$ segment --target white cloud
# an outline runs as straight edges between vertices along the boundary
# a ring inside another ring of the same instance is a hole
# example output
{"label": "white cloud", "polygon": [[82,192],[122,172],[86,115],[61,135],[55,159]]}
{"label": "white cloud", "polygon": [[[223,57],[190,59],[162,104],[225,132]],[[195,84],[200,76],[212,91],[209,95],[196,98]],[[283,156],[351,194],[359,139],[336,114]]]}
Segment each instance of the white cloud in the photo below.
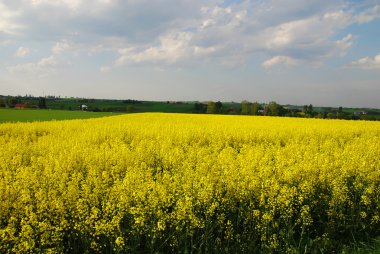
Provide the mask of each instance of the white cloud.
{"label": "white cloud", "polygon": [[278,49],[291,47],[293,48],[298,46],[296,45],[305,46],[310,45],[314,47],[321,43],[323,43],[327,40],[338,30],[345,27],[349,22],[350,18],[349,14],[345,13],[342,10],[334,12],[330,12],[305,18],[283,23],[277,26],[268,28],[265,32],[267,42],[266,44],[268,49]]}
{"label": "white cloud", "polygon": [[99,68],[99,71],[102,73],[106,73],[110,71],[111,69],[111,67],[107,66],[103,66]]}
{"label": "white cloud", "polygon": [[354,37],[352,34],[349,34],[340,40],[336,41],[335,55],[342,56],[346,55],[348,49],[353,45]]}
{"label": "white cloud", "polygon": [[[160,47],[151,47],[141,50],[136,46],[134,53],[128,52],[128,57],[123,53],[117,62],[117,65],[122,65],[126,59],[133,62],[155,62],[162,61],[168,63],[178,63],[178,60],[186,59],[189,61],[195,60],[200,52],[205,53],[203,57],[213,58],[219,63],[233,65],[242,63],[256,52],[263,51],[271,52],[275,54],[283,53],[287,53],[297,47],[299,52],[318,47],[326,47],[326,44],[330,44],[331,49],[336,45],[333,41],[327,42],[328,38],[332,36],[337,29],[344,27],[350,17],[341,11],[332,12],[283,23],[275,26],[262,29],[253,28],[252,33],[246,33],[253,27],[252,17],[248,17],[248,11],[241,6],[229,7],[223,8],[219,7],[209,8],[203,7],[202,12],[203,16],[194,28],[192,32],[187,33],[187,39],[176,38],[175,42],[180,44],[172,50],[167,46],[173,44],[173,38],[169,38],[171,43],[166,43],[164,39],[160,39]],[[310,29],[315,32],[309,33]]]}
{"label": "white cloud", "polygon": [[20,46],[16,52],[15,52],[14,56],[17,57],[22,58],[27,56],[28,54],[29,56],[30,50],[27,48],[21,47]]}
{"label": "white cloud", "polygon": [[3,40],[5,41],[0,41],[0,47],[5,46],[11,44],[11,41],[9,40]]}
{"label": "white cloud", "polygon": [[362,69],[371,70],[380,70],[380,52],[379,54],[373,57],[374,58],[368,57],[368,56],[352,62],[349,66],[349,67]]}
{"label": "white cloud", "polygon": [[355,16],[355,21],[360,24],[370,22],[377,18],[380,18],[380,5],[375,5],[375,6],[364,11]]}
{"label": "white cloud", "polygon": [[158,63],[171,64],[180,63],[184,61],[191,61],[198,58],[206,57],[216,52],[217,48],[212,46],[210,47],[205,47],[194,45],[193,38],[194,34],[190,32],[181,32],[177,33],[169,34],[160,38],[158,46],[152,46],[141,49],[136,47],[131,47],[120,49],[119,52],[120,56],[115,63],[116,66],[121,66],[136,63]]}
{"label": "white cloud", "polygon": [[35,8],[40,8],[46,6],[61,8],[63,7],[76,12],[84,12],[86,8],[89,12],[96,10],[99,11],[99,9],[104,8],[108,6],[112,6],[118,1],[110,0],[31,0],[31,5]]}
{"label": "white cloud", "polygon": [[[304,62],[322,63],[326,58],[344,56],[353,44],[354,36],[350,34],[339,40],[334,39],[335,35],[343,29],[358,21],[357,16],[351,9],[345,9],[341,1],[335,4],[327,3],[325,8],[320,7],[320,1],[312,1],[308,4],[303,2],[303,8],[297,8],[298,13],[314,7],[315,11],[307,15],[301,15],[290,18],[275,8],[263,10],[267,7],[257,5],[257,2],[246,2],[235,4],[224,8],[217,6],[205,6],[201,8],[200,17],[188,26],[179,27],[164,36],[160,36],[158,40],[145,43],[145,45],[129,43],[126,52],[119,50],[120,56],[114,65],[119,66],[136,63],[156,63],[173,64],[197,62],[213,62],[218,64],[239,65],[254,57],[259,52],[269,56],[285,65],[294,65],[294,58]],[[283,6],[290,13],[294,5],[289,3]],[[362,11],[362,13],[373,13],[375,8]],[[275,23],[266,20],[267,15],[274,18]],[[261,7],[266,16],[262,16],[258,11]],[[277,13],[280,13],[279,17],[273,16]]]}
{"label": "white cloud", "polygon": [[20,29],[24,27],[16,22],[15,23],[15,18],[21,15],[22,14],[18,11],[11,10],[11,9],[7,7],[4,3],[0,2],[0,35],[1,33],[10,34],[16,34]]}
{"label": "white cloud", "polygon": [[262,63],[262,66],[266,68],[271,68],[275,66],[281,65],[288,66],[293,66],[299,63],[299,61],[295,59],[288,56],[276,56]]}
{"label": "white cloud", "polygon": [[65,40],[58,42],[53,46],[52,51],[55,54],[61,54],[65,51],[69,49],[70,49],[71,45]]}
{"label": "white cloud", "polygon": [[97,42],[100,44],[93,44],[95,45],[84,43],[80,43],[64,39],[61,40],[55,43],[51,50],[52,54],[57,55],[72,55],[77,56],[83,53],[88,56],[108,51],[113,51],[119,46],[126,45],[120,42],[125,40],[118,41],[118,40],[114,38],[109,39],[104,40]]}
{"label": "white cloud", "polygon": [[83,1],[79,0],[32,0],[31,3],[33,6],[48,5],[65,6],[66,6],[73,9],[77,8]]}
{"label": "white cloud", "polygon": [[[8,70],[11,72],[25,73],[32,74],[40,76],[45,76],[54,71],[60,68],[68,66],[69,64],[64,53],[69,50],[75,52],[72,45],[67,40],[63,40],[55,43],[51,50],[51,55],[47,57],[43,57],[43,58],[35,62],[31,62],[18,64],[12,66],[8,66]],[[21,58],[27,56],[31,51],[27,48],[21,47],[16,51],[15,56]]]}
{"label": "white cloud", "polygon": [[127,48],[119,50],[119,52],[121,55],[117,61],[116,60],[116,65],[121,66],[125,64],[131,63],[152,62],[160,62],[173,63],[189,54],[188,50],[192,37],[191,33],[182,32],[177,34],[170,34],[166,36],[161,37],[159,41],[159,45],[154,47],[149,47],[145,49],[141,50],[134,48]]}
{"label": "white cloud", "polygon": [[7,68],[12,72],[24,72],[36,74],[45,74],[61,64],[59,60],[56,56],[52,55],[50,56],[42,59],[35,63],[31,62],[22,64],[15,65]]}
{"label": "white cloud", "polygon": [[58,66],[59,64],[59,62],[56,56],[52,55],[50,56],[42,59],[36,64],[39,66],[43,68],[53,68]]}
{"label": "white cloud", "polygon": [[[116,54],[113,62],[102,63],[98,65],[118,66],[139,64],[189,65],[203,63],[241,65],[254,58],[259,54],[271,59],[284,56],[304,62],[322,62],[327,58],[344,56],[351,47],[355,36],[350,34],[339,40],[335,39],[338,33],[353,24],[369,22],[379,17],[380,5],[373,5],[363,11],[343,0],[322,2],[317,0],[304,1],[300,0],[236,1],[228,4],[219,0],[125,0],[14,0],[6,5],[0,3],[0,17],[3,9],[10,18],[5,19],[8,24],[23,24],[26,29],[24,36],[30,38],[43,38],[47,41],[53,41],[57,38],[63,38],[52,47],[52,55],[62,55],[66,53],[92,55],[104,52],[111,52]],[[290,65],[284,58],[276,58],[282,59],[282,64]],[[0,20],[0,31],[2,26]]]}
{"label": "white cloud", "polygon": [[193,52],[195,56],[204,57],[212,54],[218,51],[218,48],[213,46],[209,47],[204,47],[194,46],[193,48]]}

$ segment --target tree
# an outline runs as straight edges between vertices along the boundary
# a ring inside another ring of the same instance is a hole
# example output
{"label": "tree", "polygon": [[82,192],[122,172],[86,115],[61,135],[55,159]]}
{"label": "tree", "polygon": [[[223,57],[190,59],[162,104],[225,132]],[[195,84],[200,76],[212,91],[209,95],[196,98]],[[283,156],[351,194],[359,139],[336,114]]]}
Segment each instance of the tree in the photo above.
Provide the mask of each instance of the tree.
{"label": "tree", "polygon": [[302,110],[305,114],[305,115],[309,117],[313,116],[313,108],[312,104],[308,105],[305,105],[303,106],[303,110]]}
{"label": "tree", "polygon": [[195,103],[194,105],[193,112],[196,113],[206,113],[207,109],[207,105],[202,103]]}
{"label": "tree", "polygon": [[302,110],[306,115],[308,111],[308,106],[306,105],[304,105]]}
{"label": "tree", "polygon": [[215,105],[216,113],[221,113],[223,105],[222,104],[220,101],[216,102]]}
{"label": "tree", "polygon": [[254,115],[258,115],[258,112],[260,108],[260,104],[257,102],[255,102],[251,104],[251,114]]}
{"label": "tree", "polygon": [[269,103],[267,107],[268,108],[266,114],[272,116],[280,116],[284,115],[285,111],[285,109],[280,105],[273,101]]}
{"label": "tree", "polygon": [[6,107],[6,102],[5,98],[0,98],[0,107]]}
{"label": "tree", "polygon": [[279,114],[279,105],[275,102],[270,102],[268,106],[269,110],[269,114],[272,116],[278,116]]}
{"label": "tree", "polygon": [[38,108],[42,109],[46,109],[47,107],[46,103],[46,99],[42,97],[40,97],[38,103]]}
{"label": "tree", "polygon": [[211,101],[209,103],[208,101],[207,108],[207,114],[215,114],[216,112],[216,107],[215,102]]}
{"label": "tree", "polygon": [[14,97],[11,97],[7,99],[7,103],[10,107],[14,107],[17,103],[20,103],[20,100],[18,98]]}
{"label": "tree", "polygon": [[313,115],[313,107],[311,103],[308,107],[308,114]]}
{"label": "tree", "polygon": [[336,114],[335,114],[331,112],[329,113],[325,116],[329,119],[335,119],[336,118]]}
{"label": "tree", "polygon": [[270,114],[270,110],[268,105],[267,104],[264,108],[263,113],[264,116],[269,116]]}
{"label": "tree", "polygon": [[321,118],[322,119],[326,117],[324,113],[320,112],[316,114],[315,118]]}
{"label": "tree", "polygon": [[241,102],[241,114],[244,115],[248,115],[249,113],[249,106],[250,106],[248,101],[244,100]]}

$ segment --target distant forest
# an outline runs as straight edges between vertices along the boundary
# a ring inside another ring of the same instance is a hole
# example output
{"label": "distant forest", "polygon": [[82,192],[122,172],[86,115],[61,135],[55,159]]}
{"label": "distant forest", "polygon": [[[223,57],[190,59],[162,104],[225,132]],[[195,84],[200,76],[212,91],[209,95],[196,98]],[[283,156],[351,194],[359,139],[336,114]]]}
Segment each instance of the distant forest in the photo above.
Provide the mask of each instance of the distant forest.
{"label": "distant forest", "polygon": [[364,108],[323,107],[315,107],[311,104],[307,105],[281,105],[273,101],[268,103],[250,102],[245,100],[241,102],[230,102],[210,101],[206,102],[158,101],[143,101],[130,99],[120,100],[93,99],[83,98],[62,98],[58,96],[35,97],[30,95],[20,96],[10,96],[0,95],[0,108],[10,108],[25,109],[29,108],[42,109],[76,110],[100,112],[121,112],[130,113],[153,112],[182,113],[213,114],[253,115],[295,117],[331,119],[362,120],[380,120],[380,109]]}

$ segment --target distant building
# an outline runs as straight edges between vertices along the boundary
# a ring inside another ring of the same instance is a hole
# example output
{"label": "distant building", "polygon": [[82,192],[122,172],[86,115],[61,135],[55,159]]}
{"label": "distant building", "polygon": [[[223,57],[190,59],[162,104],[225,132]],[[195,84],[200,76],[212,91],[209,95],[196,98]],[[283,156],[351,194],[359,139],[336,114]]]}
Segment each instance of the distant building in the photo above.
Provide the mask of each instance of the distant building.
{"label": "distant building", "polygon": [[28,108],[28,105],[26,104],[16,104],[15,107],[17,109],[21,109]]}
{"label": "distant building", "polygon": [[81,105],[81,110],[83,111],[87,111],[88,107],[87,105]]}
{"label": "distant building", "polygon": [[369,113],[365,111],[357,111],[359,112],[354,112],[354,115],[366,115]]}

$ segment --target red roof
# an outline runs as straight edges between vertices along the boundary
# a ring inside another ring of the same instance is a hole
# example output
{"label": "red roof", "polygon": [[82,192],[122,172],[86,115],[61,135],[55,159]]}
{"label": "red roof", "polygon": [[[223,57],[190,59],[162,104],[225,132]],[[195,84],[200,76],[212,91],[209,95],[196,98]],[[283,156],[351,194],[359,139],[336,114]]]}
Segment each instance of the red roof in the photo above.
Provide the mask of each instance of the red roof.
{"label": "red roof", "polygon": [[17,104],[16,103],[15,108],[26,108],[29,106],[26,104]]}

